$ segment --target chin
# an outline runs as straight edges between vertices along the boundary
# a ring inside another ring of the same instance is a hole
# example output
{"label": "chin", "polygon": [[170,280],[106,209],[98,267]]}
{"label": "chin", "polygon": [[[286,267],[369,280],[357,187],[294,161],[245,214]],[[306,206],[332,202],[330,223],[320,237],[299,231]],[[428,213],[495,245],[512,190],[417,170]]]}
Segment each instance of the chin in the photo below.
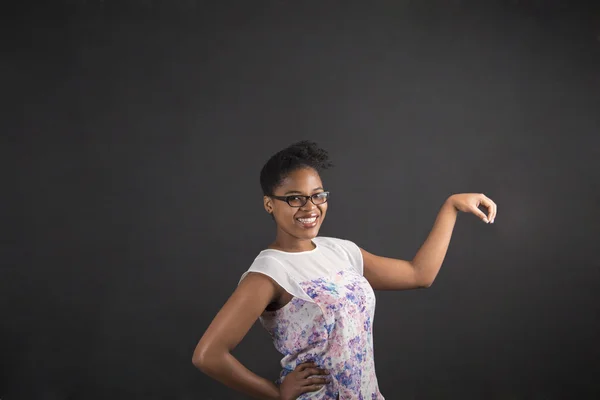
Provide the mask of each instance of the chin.
{"label": "chin", "polygon": [[318,236],[320,226],[310,230],[304,231],[298,233],[297,237],[301,239],[312,239]]}

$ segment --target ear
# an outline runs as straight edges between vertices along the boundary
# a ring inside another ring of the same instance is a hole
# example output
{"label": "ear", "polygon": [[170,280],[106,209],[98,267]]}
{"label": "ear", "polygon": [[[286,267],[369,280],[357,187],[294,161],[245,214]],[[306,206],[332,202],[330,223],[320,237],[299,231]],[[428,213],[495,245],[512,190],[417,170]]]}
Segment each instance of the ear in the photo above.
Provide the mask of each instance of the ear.
{"label": "ear", "polygon": [[264,196],[263,198],[263,202],[265,210],[270,214],[274,213],[273,212],[273,208],[272,199],[268,196]]}

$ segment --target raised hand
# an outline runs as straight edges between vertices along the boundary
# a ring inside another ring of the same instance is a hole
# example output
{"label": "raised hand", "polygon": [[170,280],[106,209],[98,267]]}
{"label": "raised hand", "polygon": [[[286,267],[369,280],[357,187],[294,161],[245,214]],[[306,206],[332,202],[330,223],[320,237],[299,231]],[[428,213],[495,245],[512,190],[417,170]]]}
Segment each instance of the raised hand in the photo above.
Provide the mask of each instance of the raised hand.
{"label": "raised hand", "polygon": [[[483,194],[479,193],[464,193],[460,194],[454,194],[448,199],[453,206],[459,211],[471,213],[477,216],[486,223],[493,223],[497,213],[497,205],[489,198]],[[481,204],[488,209],[488,216],[478,208]]]}

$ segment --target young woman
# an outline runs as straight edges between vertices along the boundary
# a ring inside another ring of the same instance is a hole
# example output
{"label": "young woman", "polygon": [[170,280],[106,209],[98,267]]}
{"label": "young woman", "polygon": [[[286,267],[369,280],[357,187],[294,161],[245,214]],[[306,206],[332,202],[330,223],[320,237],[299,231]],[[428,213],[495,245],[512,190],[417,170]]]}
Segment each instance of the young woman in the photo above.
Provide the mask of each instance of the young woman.
{"label": "young woman", "polygon": [[[497,212],[496,204],[485,195],[472,193],[451,195],[443,204],[428,238],[411,261],[382,257],[370,253],[348,240],[317,235],[327,213],[329,193],[325,189],[318,172],[331,166],[327,153],[313,142],[302,141],[285,148],[271,157],[261,171],[260,179],[264,197],[264,207],[277,224],[275,241],[258,254],[251,266],[242,276],[237,288],[216,316],[198,343],[193,356],[194,365],[208,375],[230,387],[258,399],[353,399],[385,399],[379,390],[374,366],[372,326],[375,308],[374,290],[402,290],[429,287],[433,282],[445,257],[458,211],[473,213],[487,223],[493,223]],[[270,335],[277,350],[282,353],[280,378],[274,383],[247,370],[231,353],[258,318]],[[480,204],[488,209],[488,216],[478,209]]]}

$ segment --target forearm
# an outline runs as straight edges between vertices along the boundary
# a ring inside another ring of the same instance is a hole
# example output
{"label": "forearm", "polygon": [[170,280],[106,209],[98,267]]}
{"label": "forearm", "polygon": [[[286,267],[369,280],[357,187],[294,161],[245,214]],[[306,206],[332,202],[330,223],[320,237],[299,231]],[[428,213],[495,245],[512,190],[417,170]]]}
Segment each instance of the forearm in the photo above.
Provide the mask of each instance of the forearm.
{"label": "forearm", "polygon": [[416,254],[411,263],[415,269],[419,282],[423,282],[428,286],[432,284],[440,269],[445,258],[457,217],[458,211],[454,206],[450,197],[444,203],[439,212],[432,228],[427,238]]}
{"label": "forearm", "polygon": [[228,352],[224,352],[220,354],[207,357],[200,363],[196,366],[205,374],[231,388],[254,398],[262,400],[275,400],[279,399],[279,388],[272,382],[255,374],[249,370],[243,365],[232,355]]}

